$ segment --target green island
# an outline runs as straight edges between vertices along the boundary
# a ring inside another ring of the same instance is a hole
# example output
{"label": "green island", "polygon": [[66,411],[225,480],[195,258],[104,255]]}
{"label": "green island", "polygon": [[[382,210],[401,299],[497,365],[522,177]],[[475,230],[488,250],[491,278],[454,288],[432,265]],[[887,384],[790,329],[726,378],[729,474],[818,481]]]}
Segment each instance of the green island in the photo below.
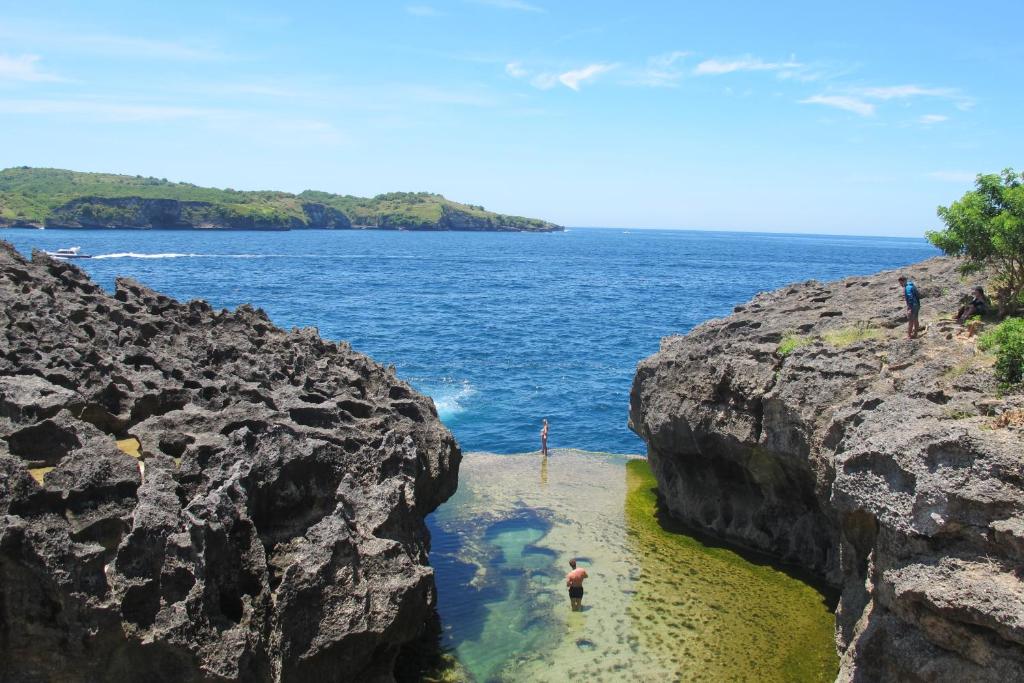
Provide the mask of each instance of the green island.
{"label": "green island", "polygon": [[0,227],[237,229],[287,230],[292,229],[348,229],[509,231],[544,232],[561,231],[562,227],[543,220],[490,212],[478,205],[457,203],[438,194],[423,192],[391,192],[367,198],[309,190],[296,194],[279,191],[246,191],[201,187],[193,184],[149,177],[71,171],[45,168],[17,167],[0,170]]}

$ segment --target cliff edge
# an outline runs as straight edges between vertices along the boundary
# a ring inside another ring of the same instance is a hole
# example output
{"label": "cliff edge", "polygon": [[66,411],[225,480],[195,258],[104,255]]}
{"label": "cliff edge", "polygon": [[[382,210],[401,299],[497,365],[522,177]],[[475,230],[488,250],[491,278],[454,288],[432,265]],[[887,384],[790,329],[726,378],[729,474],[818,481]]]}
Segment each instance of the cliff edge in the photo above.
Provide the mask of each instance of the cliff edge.
{"label": "cliff edge", "polygon": [[21,682],[123,680],[174,681],[269,681],[390,680],[400,646],[419,636],[434,604],[434,580],[427,556],[429,536],[422,519],[455,491],[461,453],[439,420],[432,402],[347,344],[323,341],[313,329],[281,331],[259,309],[213,310],[202,301],[179,303],[127,279],[108,295],[77,268],[37,252],[29,262],[0,241],[0,605],[0,680]]}
{"label": "cliff edge", "polygon": [[664,506],[685,523],[808,569],[841,589],[836,634],[842,681],[1024,681],[1024,429],[1024,395],[999,396],[991,361],[954,322],[938,320],[955,312],[966,289],[951,259],[937,258],[906,268],[923,293],[922,321],[929,326],[921,338],[908,341],[896,271],[824,284],[812,281],[759,295],[726,318],[709,321],[685,336],[663,339],[659,353],[639,363],[631,394],[630,425],[645,440]]}

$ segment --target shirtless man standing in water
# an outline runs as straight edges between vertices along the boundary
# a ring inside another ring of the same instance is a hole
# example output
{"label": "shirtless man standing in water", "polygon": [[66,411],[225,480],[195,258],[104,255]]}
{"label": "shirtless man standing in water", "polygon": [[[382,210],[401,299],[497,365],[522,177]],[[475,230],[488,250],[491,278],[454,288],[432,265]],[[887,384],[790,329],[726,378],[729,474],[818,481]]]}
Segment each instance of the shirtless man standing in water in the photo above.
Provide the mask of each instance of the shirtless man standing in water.
{"label": "shirtless man standing in water", "polygon": [[546,457],[548,454],[547,444],[548,432],[548,422],[545,417],[543,420],[543,425],[540,434],[542,455]]}
{"label": "shirtless man standing in water", "polygon": [[582,611],[583,585],[583,580],[589,577],[587,573],[583,568],[577,568],[576,559],[570,559],[569,563],[572,570],[566,576],[566,584],[568,588],[572,611]]}

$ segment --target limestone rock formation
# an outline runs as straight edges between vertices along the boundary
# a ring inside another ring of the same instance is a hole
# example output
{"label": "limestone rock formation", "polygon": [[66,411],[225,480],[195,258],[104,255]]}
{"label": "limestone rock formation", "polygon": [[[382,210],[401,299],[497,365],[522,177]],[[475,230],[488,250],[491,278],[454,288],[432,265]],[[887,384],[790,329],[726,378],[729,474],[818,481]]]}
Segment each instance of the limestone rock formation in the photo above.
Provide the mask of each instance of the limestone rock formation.
{"label": "limestone rock formation", "polygon": [[28,262],[4,242],[0,247],[0,681],[389,681],[400,646],[418,636],[435,603],[424,517],[454,492],[461,453],[431,402],[348,344],[323,341],[312,328],[285,332],[274,327],[262,311],[244,306],[234,312],[216,311],[200,300],[182,304],[125,279],[108,295],[75,267],[38,253]]}
{"label": "limestone rock formation", "polygon": [[685,336],[664,339],[660,351],[638,365],[631,396],[630,425],[645,441],[667,510],[690,525],[811,570],[843,590],[837,612],[837,643],[842,657],[840,681],[1024,681],[1024,432],[1005,417],[1024,415],[1024,394],[998,395],[990,359],[949,317],[967,289],[951,260],[938,257],[907,269],[923,293],[922,319],[929,327],[921,338],[907,341],[901,294],[893,272],[823,284],[813,281],[759,295],[726,318],[707,322]]}

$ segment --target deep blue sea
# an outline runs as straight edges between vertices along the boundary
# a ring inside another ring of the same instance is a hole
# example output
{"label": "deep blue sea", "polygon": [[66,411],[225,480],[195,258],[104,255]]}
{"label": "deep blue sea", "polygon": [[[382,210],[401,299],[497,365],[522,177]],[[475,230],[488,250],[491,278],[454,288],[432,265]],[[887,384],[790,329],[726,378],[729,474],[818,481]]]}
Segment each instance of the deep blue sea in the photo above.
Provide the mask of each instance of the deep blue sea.
{"label": "deep blue sea", "polygon": [[315,326],[326,339],[344,339],[380,362],[394,364],[400,376],[434,398],[442,418],[467,451],[518,452],[537,450],[541,418],[550,419],[550,447],[621,453],[644,453],[643,443],[627,429],[628,394],[636,363],[657,350],[661,336],[685,332],[703,320],[724,315],[759,291],[806,279],[826,280],[903,266],[939,253],[922,239],[881,238],[655,230],[577,229],[552,234],[355,231],[235,232],[189,231],[7,230],[0,235],[26,254],[34,247],[49,249],[78,245],[94,258],[77,262],[105,287],[112,288],[115,277],[128,276],[182,300],[201,298],[220,308],[249,303],[264,308],[279,327]]}

